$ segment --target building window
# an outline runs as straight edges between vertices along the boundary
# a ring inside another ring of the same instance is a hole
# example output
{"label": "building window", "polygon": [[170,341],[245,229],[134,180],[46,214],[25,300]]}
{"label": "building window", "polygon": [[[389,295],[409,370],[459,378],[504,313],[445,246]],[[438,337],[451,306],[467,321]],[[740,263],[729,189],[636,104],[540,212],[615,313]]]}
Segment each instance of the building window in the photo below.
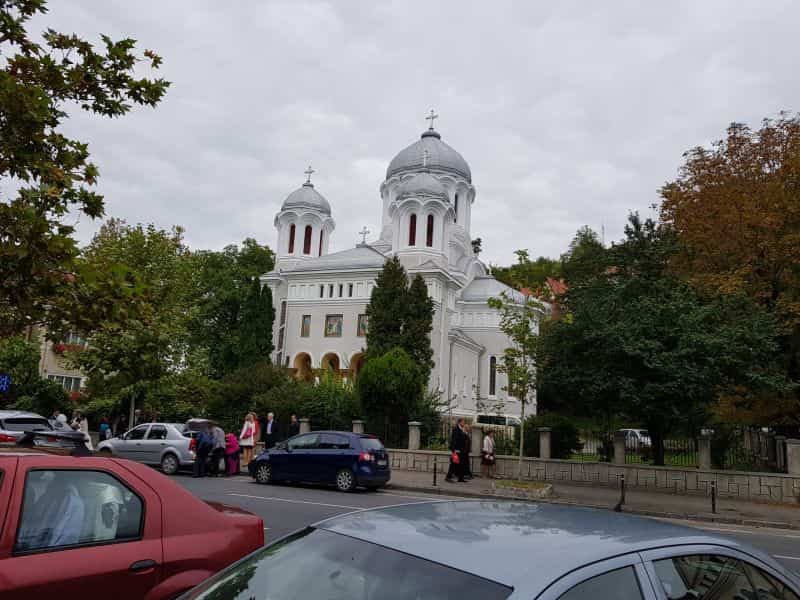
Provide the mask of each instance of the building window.
{"label": "building window", "polygon": [[322,256],[323,248],[323,230],[320,231],[319,242],[319,251],[317,255]]}
{"label": "building window", "polygon": [[300,337],[310,337],[311,321],[311,315],[302,315],[301,324],[301,328]]}
{"label": "building window", "polygon": [[357,324],[357,337],[365,337],[367,333],[368,327],[368,315],[364,314],[359,314]]}
{"label": "building window", "polygon": [[353,295],[353,289],[354,287],[352,283],[348,284],[348,297],[352,297]]}
{"label": "building window", "polygon": [[312,231],[312,227],[308,224],[305,229],[303,252],[304,254],[308,255],[311,253]]}
{"label": "building window", "polygon": [[343,315],[339,314],[340,315],[326,315],[324,335],[327,337],[341,337],[342,335]]}
{"label": "building window", "polygon": [[291,224],[289,234],[289,238],[288,253],[291,254],[294,252],[295,236],[296,228],[295,224]]}
{"label": "building window", "polygon": [[77,346],[86,347],[87,343],[85,339],[79,335],[73,332],[69,332],[66,337],[65,342],[66,344],[71,345]]}
{"label": "building window", "polygon": [[76,392],[80,390],[82,378],[76,377],[57,375],[48,375],[48,379],[52,380],[61,385],[65,391],[74,391]]}
{"label": "building window", "polygon": [[329,298],[333,298],[334,296],[334,286],[333,284],[329,284],[328,289],[328,296]]}
{"label": "building window", "polygon": [[459,203],[459,199],[458,194],[455,194],[454,201],[454,209],[455,215],[454,220],[456,223],[458,219]]}
{"label": "building window", "polygon": [[343,284],[339,284],[338,289],[338,297],[343,297],[343,291],[344,287]]}
{"label": "building window", "polygon": [[434,230],[434,215],[428,215],[427,220],[426,240],[426,244],[429,248],[433,246]]}
{"label": "building window", "polygon": [[497,366],[497,360],[495,356],[491,356],[489,360],[489,396],[496,396],[496,388]]}
{"label": "building window", "polygon": [[409,221],[409,246],[414,246],[416,243],[416,225],[417,219],[416,214],[411,214]]}
{"label": "building window", "polygon": [[319,287],[319,297],[322,298],[324,297],[324,284],[320,284]]}

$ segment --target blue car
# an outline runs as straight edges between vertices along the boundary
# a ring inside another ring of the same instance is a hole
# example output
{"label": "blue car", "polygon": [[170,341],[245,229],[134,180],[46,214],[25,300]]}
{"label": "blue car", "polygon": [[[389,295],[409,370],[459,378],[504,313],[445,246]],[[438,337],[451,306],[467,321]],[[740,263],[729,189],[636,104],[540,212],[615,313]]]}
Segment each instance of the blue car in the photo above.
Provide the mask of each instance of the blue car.
{"label": "blue car", "polygon": [[348,492],[360,486],[373,490],[384,485],[390,480],[389,456],[381,442],[376,436],[342,431],[318,431],[297,435],[264,452],[248,465],[249,474],[260,484],[282,481],[333,484],[341,491]]}

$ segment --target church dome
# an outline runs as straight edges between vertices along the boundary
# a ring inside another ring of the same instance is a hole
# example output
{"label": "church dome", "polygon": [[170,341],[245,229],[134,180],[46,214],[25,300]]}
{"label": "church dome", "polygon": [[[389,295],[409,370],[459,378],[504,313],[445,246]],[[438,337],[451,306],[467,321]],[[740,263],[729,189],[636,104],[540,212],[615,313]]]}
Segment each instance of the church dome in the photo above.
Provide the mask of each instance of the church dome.
{"label": "church dome", "polygon": [[448,202],[448,195],[445,186],[435,177],[429,173],[423,171],[412,176],[404,180],[398,185],[397,192],[397,198],[402,199],[408,197],[436,197]]}
{"label": "church dome", "polygon": [[282,205],[281,210],[294,209],[299,208],[317,210],[327,215],[331,215],[331,207],[327,200],[318,192],[314,189],[314,185],[310,182],[306,182],[299,188],[291,193],[285,200]]}
{"label": "church dome", "polygon": [[[441,140],[440,134],[433,129],[429,129],[422,134],[421,139],[400,151],[390,163],[387,170],[386,180],[395,175],[418,171],[426,167],[434,171],[441,171],[453,174],[464,178],[471,183],[471,171],[469,165],[459,153]],[[427,149],[427,160],[425,160],[425,153]]]}

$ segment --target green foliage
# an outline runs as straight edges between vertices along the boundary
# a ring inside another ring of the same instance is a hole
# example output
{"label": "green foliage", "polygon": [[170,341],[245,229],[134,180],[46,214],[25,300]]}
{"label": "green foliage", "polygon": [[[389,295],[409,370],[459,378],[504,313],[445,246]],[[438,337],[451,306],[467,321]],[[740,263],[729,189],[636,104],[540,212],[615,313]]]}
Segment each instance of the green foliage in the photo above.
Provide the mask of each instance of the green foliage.
{"label": "green foliage", "polygon": [[402,347],[416,364],[420,370],[421,376],[426,383],[429,378],[430,372],[433,367],[433,351],[430,340],[434,310],[434,304],[428,293],[427,287],[421,275],[417,274],[412,280],[406,294],[405,311],[402,332]]}
{"label": "green foliage", "polygon": [[529,288],[538,297],[548,277],[557,279],[561,277],[562,266],[560,260],[543,257],[538,257],[535,261],[531,261],[527,250],[516,250],[517,263],[509,267],[492,266],[491,273],[496,279],[515,289]]}
{"label": "green foliage", "polygon": [[561,258],[562,274],[568,285],[576,284],[603,271],[606,266],[605,260],[607,255],[604,247],[597,233],[586,225],[578,230],[570,244],[568,250]]}
{"label": "green foliage", "polygon": [[[547,427],[551,429],[551,457],[558,459],[569,459],[574,452],[580,451],[581,447],[578,428],[573,420],[565,416],[545,414],[545,415],[530,416],[525,421],[524,430],[525,440],[524,447],[526,456],[539,457],[539,428]],[[518,440],[520,428],[516,428],[515,436]]]}
{"label": "green foliage", "polygon": [[418,405],[422,397],[425,382],[417,365],[402,348],[394,348],[384,355],[368,360],[360,372],[357,381],[357,392],[365,418],[371,420],[396,424],[405,424]]}
{"label": "green foliage", "polygon": [[39,350],[37,344],[29,341],[21,336],[0,339],[0,373],[11,375],[13,387],[7,392],[0,394],[0,406],[26,410],[49,416],[55,408],[64,411],[69,405],[69,400],[61,385],[39,377]]}
{"label": "green foliage", "polygon": [[395,347],[403,347],[403,325],[406,308],[406,294],[408,283],[405,271],[398,258],[395,256],[386,262],[381,272],[377,277],[366,312],[369,322],[366,338],[368,359],[381,356],[385,354]]}
{"label": "green foliage", "polygon": [[273,348],[272,339],[272,329],[274,318],[274,311],[271,291],[267,286],[262,287],[258,278],[254,277],[247,292],[241,312],[239,327],[238,362],[241,367],[263,361],[268,361]]}
{"label": "green foliage", "polygon": [[[96,185],[99,170],[89,159],[88,145],[64,135],[62,124],[68,117],[66,106],[108,117],[123,116],[135,105],[156,106],[169,85],[165,80],[137,77],[145,62],[151,70],[160,67],[161,58],[149,50],[140,57],[134,52],[135,42],[131,38],[114,41],[103,35],[100,50],[74,34],[62,34],[48,28],[41,36],[42,43],[34,42],[26,28],[30,18],[46,12],[45,2],[33,0],[5,0],[0,3],[0,55],[4,57],[0,71],[0,179],[20,182],[21,186],[4,186],[0,198],[0,312],[0,336],[21,333],[27,326],[43,322],[62,297],[71,295],[77,285],[105,275],[76,268],[77,248],[73,237],[74,227],[63,220],[68,214],[85,215],[93,219],[104,215],[104,197],[91,189]],[[63,316],[83,319],[94,310],[94,304],[86,304]]]}

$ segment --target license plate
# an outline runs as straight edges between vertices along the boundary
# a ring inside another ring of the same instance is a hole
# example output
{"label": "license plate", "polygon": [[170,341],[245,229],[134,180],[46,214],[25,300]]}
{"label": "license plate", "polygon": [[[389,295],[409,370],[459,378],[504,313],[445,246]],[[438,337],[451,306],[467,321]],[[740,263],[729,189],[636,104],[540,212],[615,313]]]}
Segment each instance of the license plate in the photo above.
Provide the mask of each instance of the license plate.
{"label": "license plate", "polygon": [[376,461],[377,466],[382,467],[388,466],[387,465],[387,460],[381,459],[380,459]]}

